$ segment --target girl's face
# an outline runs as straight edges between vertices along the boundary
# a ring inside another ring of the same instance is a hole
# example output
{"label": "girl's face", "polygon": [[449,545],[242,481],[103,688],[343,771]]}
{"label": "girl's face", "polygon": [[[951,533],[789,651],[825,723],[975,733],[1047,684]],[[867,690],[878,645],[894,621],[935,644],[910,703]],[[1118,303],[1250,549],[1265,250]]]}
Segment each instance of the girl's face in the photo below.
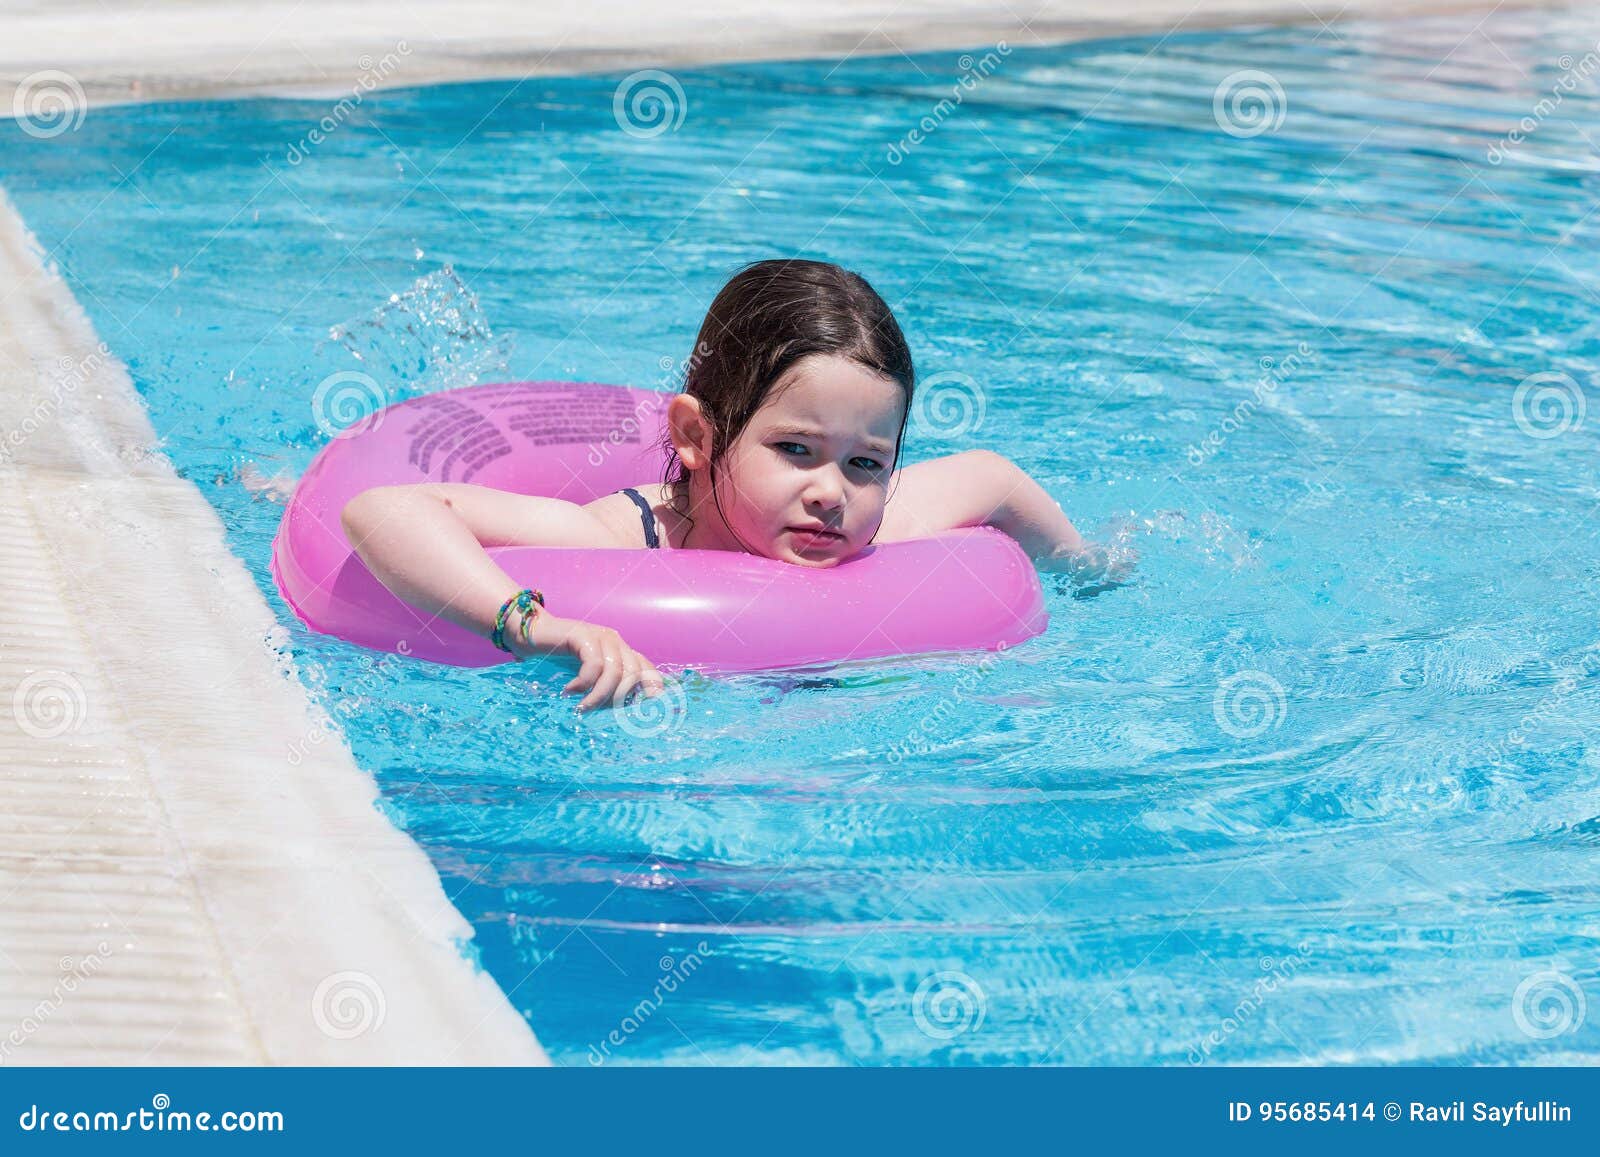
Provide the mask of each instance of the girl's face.
{"label": "girl's face", "polygon": [[728,528],[743,547],[794,564],[819,568],[833,567],[870,544],[882,520],[906,398],[901,385],[838,355],[812,355],[797,362],[777,384],[718,466],[717,491]]}

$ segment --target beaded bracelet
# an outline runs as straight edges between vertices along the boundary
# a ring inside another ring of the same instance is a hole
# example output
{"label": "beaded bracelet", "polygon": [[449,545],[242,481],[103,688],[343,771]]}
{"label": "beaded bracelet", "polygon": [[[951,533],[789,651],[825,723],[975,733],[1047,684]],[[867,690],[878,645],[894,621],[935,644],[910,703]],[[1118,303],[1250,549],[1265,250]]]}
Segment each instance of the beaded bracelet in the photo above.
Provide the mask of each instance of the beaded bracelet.
{"label": "beaded bracelet", "polygon": [[506,600],[499,609],[490,639],[497,648],[508,653],[515,654],[503,639],[508,613],[514,608],[520,612],[519,636],[525,644],[531,645],[531,628],[545,602],[542,592],[532,589],[524,589]]}

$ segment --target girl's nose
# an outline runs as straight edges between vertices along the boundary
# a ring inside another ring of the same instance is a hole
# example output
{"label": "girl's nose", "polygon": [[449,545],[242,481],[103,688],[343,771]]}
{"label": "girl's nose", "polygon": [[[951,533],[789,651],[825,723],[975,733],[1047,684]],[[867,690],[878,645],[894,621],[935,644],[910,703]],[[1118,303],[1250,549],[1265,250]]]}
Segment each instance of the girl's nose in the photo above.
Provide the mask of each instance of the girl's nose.
{"label": "girl's nose", "polygon": [[806,504],[834,510],[843,504],[845,491],[843,475],[836,467],[822,467],[815,471],[805,494]]}

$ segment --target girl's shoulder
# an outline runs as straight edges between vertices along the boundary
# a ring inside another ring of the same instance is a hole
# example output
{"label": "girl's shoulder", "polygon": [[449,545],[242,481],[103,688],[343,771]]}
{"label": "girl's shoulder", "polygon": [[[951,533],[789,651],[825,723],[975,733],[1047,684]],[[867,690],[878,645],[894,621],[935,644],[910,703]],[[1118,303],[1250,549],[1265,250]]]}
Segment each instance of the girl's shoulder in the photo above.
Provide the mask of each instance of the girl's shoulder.
{"label": "girl's shoulder", "polygon": [[884,543],[929,537],[955,528],[980,524],[985,520],[973,503],[982,488],[977,485],[988,451],[964,451],[903,467],[892,475],[882,521],[873,542]]}
{"label": "girl's shoulder", "polygon": [[[627,493],[620,490],[591,501],[583,507],[611,530],[621,546],[647,548],[644,529],[644,516],[639,507]],[[648,484],[632,487],[651,508],[658,542],[663,549],[672,546],[668,532],[673,513],[667,507],[667,487],[663,484]]]}

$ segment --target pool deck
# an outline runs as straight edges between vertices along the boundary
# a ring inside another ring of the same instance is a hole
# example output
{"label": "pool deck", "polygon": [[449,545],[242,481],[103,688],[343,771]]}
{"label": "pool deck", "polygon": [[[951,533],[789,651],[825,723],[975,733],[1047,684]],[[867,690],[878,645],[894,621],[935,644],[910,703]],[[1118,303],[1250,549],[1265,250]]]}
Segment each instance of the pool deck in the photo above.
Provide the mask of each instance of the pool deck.
{"label": "pool deck", "polygon": [[105,354],[63,281],[45,271],[11,207],[0,200],[0,280],[7,288],[0,324],[0,423],[13,453],[0,470],[0,695],[0,788],[8,818],[0,833],[0,1063],[233,1064],[538,1063],[544,1056],[522,1016],[452,942],[472,935],[422,850],[375,809],[376,787],[268,644],[279,627],[243,565],[227,550],[219,517],[197,488],[172,472],[122,365]]}
{"label": "pool deck", "polygon": [[[0,1064],[540,1064],[546,1059],[530,1028],[492,979],[470,964],[454,942],[472,935],[424,853],[376,809],[377,788],[270,643],[283,632],[241,563],[229,553],[217,512],[164,458],[132,383],[0,192],[0,451],[0,634],[0,793],[9,818],[0,835]],[[1228,1],[1200,6],[1169,0],[979,4],[942,0],[900,5],[839,0],[767,5],[755,22],[732,0],[580,7],[483,2],[194,3],[120,12],[83,0],[6,3],[0,72],[7,93],[41,69],[70,73],[92,103],[290,90],[348,92],[365,67],[404,46],[401,64],[381,80],[393,84],[783,57],[859,55],[1007,42],[1013,47],[1129,33],[1456,10],[1486,14],[1495,3]]]}
{"label": "pool deck", "polygon": [[[1550,0],[1063,0],[808,0],[764,4],[755,20],[745,0],[616,0],[599,6],[504,0],[391,0],[323,0],[313,6],[302,0],[212,0],[118,9],[93,0],[0,0],[7,35],[0,42],[0,91],[11,91],[25,78],[45,68],[66,71],[83,87],[88,104],[288,90],[346,95],[363,74],[378,87],[486,78],[683,66],[720,61],[865,55],[981,46],[1005,39],[1012,48],[1111,36],[1270,23],[1330,24],[1338,20],[1458,11],[1464,14],[1464,36],[1479,17],[1497,9],[1549,6]],[[405,46],[394,70],[370,67]]]}

